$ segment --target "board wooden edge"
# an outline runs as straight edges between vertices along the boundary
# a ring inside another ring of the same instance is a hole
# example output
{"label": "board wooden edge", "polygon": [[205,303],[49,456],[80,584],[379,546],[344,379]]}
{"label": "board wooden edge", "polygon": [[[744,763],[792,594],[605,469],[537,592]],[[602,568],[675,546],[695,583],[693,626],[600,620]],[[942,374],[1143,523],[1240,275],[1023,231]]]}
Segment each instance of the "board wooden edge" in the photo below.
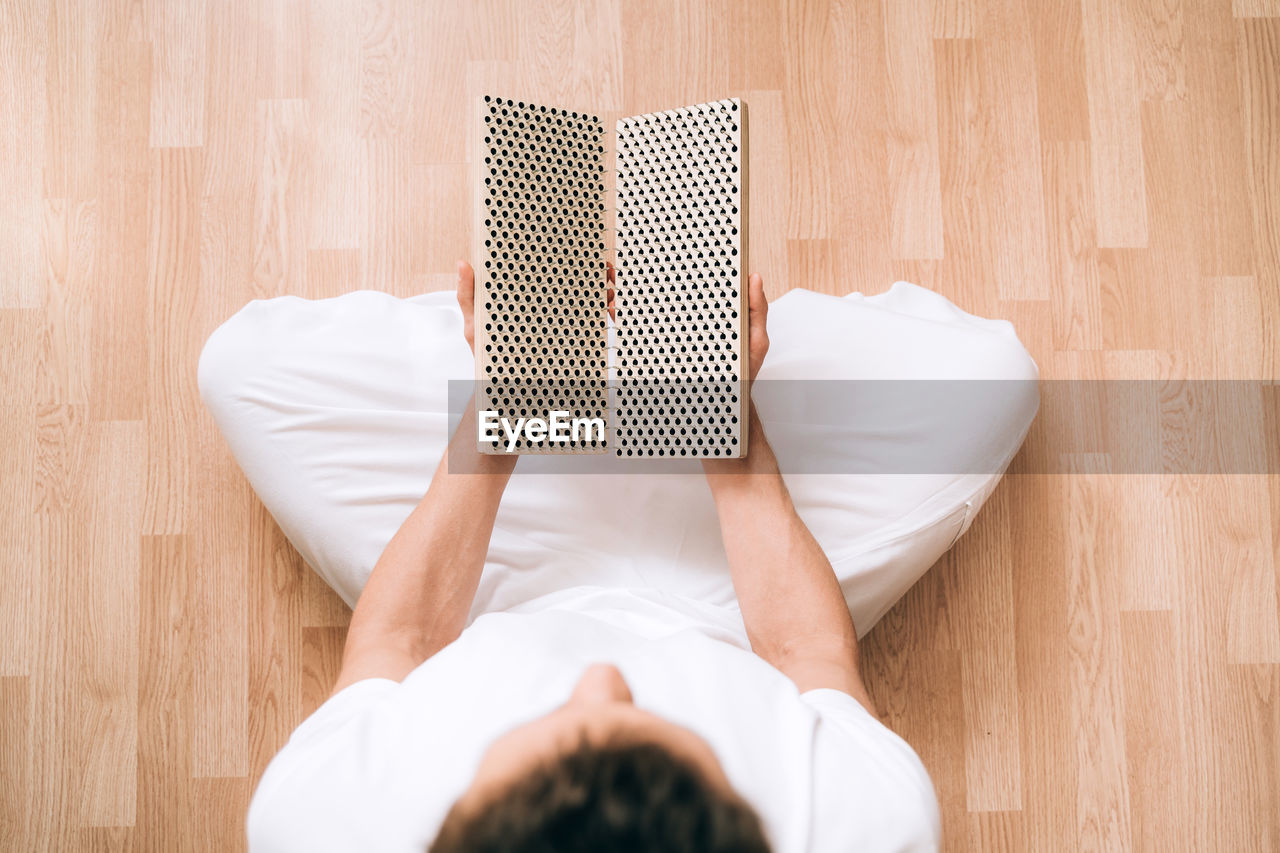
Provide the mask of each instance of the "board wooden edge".
{"label": "board wooden edge", "polygon": [[749,123],[747,102],[741,98],[736,98],[741,116],[739,123],[739,173],[740,177],[739,208],[739,234],[740,240],[739,287],[740,303],[739,308],[740,328],[739,337],[741,370],[739,378],[740,422],[739,451],[738,458],[746,457],[749,452],[749,439],[751,423],[751,379],[749,285],[750,271],[749,254]]}

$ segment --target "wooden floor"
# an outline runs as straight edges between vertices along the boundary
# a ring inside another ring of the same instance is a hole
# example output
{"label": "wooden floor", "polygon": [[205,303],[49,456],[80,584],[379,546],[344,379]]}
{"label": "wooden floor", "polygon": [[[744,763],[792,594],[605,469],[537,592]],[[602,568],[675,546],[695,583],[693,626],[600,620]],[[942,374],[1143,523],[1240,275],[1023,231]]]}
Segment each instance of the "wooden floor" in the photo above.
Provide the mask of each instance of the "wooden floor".
{"label": "wooden floor", "polygon": [[[900,277],[937,289],[971,312],[1013,320],[1047,378],[1280,377],[1280,17],[1277,0],[1000,0],[464,2],[249,0],[5,0],[0,6],[0,848],[10,849],[236,850],[250,793],[266,762],[329,689],[349,613],[305,567],[250,491],[196,397],[195,362],[205,336],[246,300],[280,294],[320,297],[367,287],[404,295],[445,287],[468,242],[468,98],[489,91],[617,116],[734,95],[751,104],[752,261],[775,295],[789,287],[878,292]],[[874,631],[863,649],[872,690],[891,722],[921,753],[938,787],[949,850],[1280,850],[1280,476],[1121,476],[1093,473],[1011,475],[964,539]],[[1026,453],[1052,439],[1041,421]]]}

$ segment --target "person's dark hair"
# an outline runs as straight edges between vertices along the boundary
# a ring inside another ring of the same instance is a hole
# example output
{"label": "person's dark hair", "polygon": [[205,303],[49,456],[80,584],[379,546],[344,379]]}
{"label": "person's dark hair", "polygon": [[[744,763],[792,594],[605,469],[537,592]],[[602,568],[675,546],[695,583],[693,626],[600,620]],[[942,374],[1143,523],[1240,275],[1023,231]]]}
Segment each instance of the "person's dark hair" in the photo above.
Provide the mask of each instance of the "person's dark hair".
{"label": "person's dark hair", "polygon": [[769,849],[758,815],[743,799],[710,783],[696,767],[655,744],[608,745],[597,747],[584,742],[575,749],[539,767],[476,809],[454,805],[429,849],[430,853],[623,853],[768,853]]}

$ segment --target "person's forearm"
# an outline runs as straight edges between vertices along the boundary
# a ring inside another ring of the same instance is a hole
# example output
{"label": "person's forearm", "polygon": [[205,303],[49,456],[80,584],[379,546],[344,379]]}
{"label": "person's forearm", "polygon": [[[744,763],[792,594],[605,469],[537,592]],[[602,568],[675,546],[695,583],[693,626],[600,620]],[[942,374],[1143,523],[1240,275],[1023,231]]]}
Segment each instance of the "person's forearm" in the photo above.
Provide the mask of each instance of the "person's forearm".
{"label": "person's forearm", "polygon": [[[343,664],[362,655],[380,655],[385,666],[406,673],[459,636],[472,606],[501,497],[517,460],[515,456],[486,456],[475,451],[474,433],[465,427],[476,419],[472,402],[438,466],[426,494],[393,537],[376,564],[354,610],[347,638]],[[450,473],[451,458],[464,473]]]}
{"label": "person's forearm", "polygon": [[779,471],[778,465],[753,406],[747,458],[736,460],[706,460],[703,465],[719,514],[722,536],[749,640],[755,652],[793,679],[803,689],[818,685],[839,686],[870,705],[857,674],[857,637],[841,588],[828,559],[796,511]]}

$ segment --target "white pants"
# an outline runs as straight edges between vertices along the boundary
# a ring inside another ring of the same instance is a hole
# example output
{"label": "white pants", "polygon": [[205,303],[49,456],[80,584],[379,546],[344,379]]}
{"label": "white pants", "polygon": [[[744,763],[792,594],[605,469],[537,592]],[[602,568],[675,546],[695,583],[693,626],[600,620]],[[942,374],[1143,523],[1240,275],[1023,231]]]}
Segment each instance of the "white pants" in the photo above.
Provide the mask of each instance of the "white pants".
{"label": "white pants", "polygon": [[[213,333],[198,364],[200,393],[253,487],[302,557],[350,604],[354,604],[382,550],[425,491],[448,440],[448,379],[471,379],[474,369],[452,292],[402,299],[364,290],[317,302],[291,297],[251,302]],[[835,567],[860,635],[865,633],[966,530],[1020,444],[1037,410],[1036,367],[1008,323],[969,316],[937,294],[901,281],[883,294],[840,298],[794,289],[770,306],[770,349],[759,379],[1015,379],[1020,390],[971,418],[958,420],[949,411],[920,412],[903,423],[887,424],[878,412],[854,410],[831,441],[815,442],[813,453],[871,457],[933,447],[944,438],[949,453],[964,457],[946,473],[784,474],[796,506]],[[713,504],[698,465],[681,475],[537,473],[541,460],[524,457],[504,494],[472,615],[521,605],[570,586],[648,587],[711,607],[737,608]],[[786,433],[795,413],[764,398],[756,400],[767,433]]]}

